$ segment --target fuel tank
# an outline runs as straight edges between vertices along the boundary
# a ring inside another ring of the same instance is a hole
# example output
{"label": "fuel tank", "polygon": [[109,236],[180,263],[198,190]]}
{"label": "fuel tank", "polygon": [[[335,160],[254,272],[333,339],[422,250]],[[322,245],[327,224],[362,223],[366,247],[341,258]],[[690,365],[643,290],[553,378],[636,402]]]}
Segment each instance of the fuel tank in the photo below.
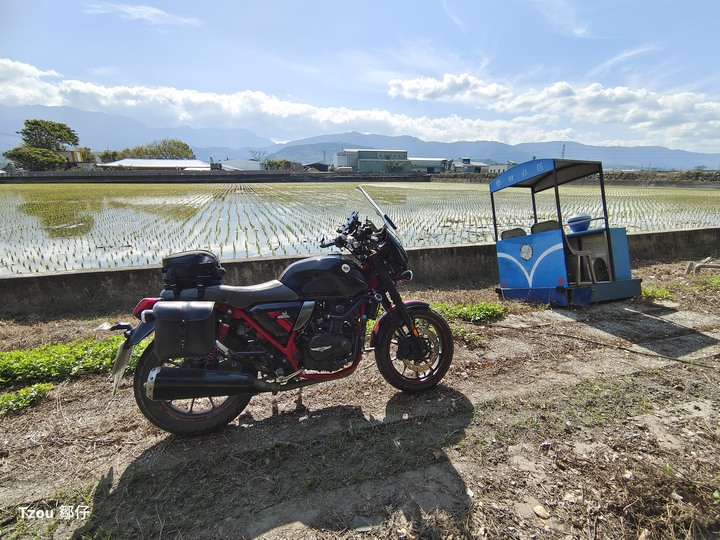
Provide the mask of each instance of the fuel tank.
{"label": "fuel tank", "polygon": [[303,298],[318,299],[323,298],[351,297],[368,290],[368,284],[358,265],[352,260],[340,254],[329,254],[300,260],[288,266],[279,277],[279,281],[294,290]]}

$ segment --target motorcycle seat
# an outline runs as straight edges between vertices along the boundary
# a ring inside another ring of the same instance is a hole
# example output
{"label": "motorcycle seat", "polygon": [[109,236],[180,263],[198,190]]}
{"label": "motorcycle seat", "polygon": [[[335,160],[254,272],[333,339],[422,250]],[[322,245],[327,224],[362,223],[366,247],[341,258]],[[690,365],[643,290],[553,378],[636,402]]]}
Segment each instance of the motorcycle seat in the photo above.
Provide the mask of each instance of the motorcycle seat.
{"label": "motorcycle seat", "polygon": [[298,300],[298,295],[293,290],[276,279],[263,283],[247,286],[214,285],[206,287],[202,290],[195,288],[181,290],[178,295],[171,291],[164,291],[161,295],[164,299],[173,300],[181,300],[200,299],[225,304],[242,309],[258,303],[285,302]]}

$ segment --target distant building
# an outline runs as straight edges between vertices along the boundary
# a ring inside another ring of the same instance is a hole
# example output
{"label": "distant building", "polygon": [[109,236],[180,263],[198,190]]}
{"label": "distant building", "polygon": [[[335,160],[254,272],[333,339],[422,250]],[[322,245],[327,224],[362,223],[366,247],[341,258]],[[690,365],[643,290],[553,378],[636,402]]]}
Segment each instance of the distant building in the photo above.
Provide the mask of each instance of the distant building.
{"label": "distant building", "polygon": [[126,158],[114,162],[104,163],[99,163],[98,167],[106,169],[122,169],[145,170],[170,170],[174,171],[183,170],[211,170],[210,163],[194,159],[144,159]]}
{"label": "distant building", "polygon": [[458,161],[454,161],[453,166],[454,172],[486,173],[489,172],[489,165],[483,162],[470,160],[472,159],[468,157],[463,157]]}
{"label": "distant building", "polygon": [[219,162],[224,170],[247,171],[256,171],[265,170],[262,162],[256,160],[244,159],[246,160],[236,159],[231,159]]}
{"label": "distant building", "polygon": [[511,165],[505,164],[494,164],[488,166],[488,173],[491,174],[500,174],[506,171],[510,166]]}
{"label": "distant building", "polygon": [[345,149],[335,155],[333,159],[333,164],[336,169],[340,168],[344,169],[350,167],[353,172],[370,173],[397,172],[410,172],[412,168],[412,162],[408,159],[406,150],[361,149]]}
{"label": "distant building", "polygon": [[449,170],[452,162],[453,161],[445,158],[421,158],[412,157],[408,158],[411,162],[413,171],[424,172],[428,174],[435,174],[445,172]]}
{"label": "distant building", "polygon": [[324,163],[320,162],[314,162],[312,163],[308,163],[302,165],[304,171],[328,172],[330,167],[329,164]]}
{"label": "distant building", "polygon": [[87,170],[91,170],[95,167],[96,163],[95,161],[82,161],[82,152],[75,150],[70,151],[58,151],[57,153],[66,159],[68,163],[68,167],[73,168],[78,168]]}

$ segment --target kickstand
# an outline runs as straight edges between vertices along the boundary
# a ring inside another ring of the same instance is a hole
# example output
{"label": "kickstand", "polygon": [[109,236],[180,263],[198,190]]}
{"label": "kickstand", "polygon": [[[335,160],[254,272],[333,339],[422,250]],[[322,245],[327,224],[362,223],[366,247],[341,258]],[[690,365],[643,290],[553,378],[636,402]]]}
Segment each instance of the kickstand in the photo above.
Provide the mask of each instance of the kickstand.
{"label": "kickstand", "polygon": [[297,412],[307,412],[310,410],[303,404],[302,397],[302,388],[299,388],[298,392],[298,396],[295,402],[296,405],[295,410]]}

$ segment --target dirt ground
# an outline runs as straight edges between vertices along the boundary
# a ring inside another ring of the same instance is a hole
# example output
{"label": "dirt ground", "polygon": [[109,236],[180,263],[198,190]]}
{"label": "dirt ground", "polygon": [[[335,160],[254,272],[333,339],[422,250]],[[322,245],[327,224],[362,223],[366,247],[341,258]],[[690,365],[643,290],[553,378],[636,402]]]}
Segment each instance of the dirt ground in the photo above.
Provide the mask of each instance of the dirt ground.
{"label": "dirt ground", "polygon": [[[632,270],[644,285],[668,289],[674,300],[638,299],[570,309],[556,309],[506,302],[508,316],[496,324],[474,325],[455,322],[456,350],[453,366],[440,389],[412,397],[397,392],[382,380],[370,355],[348,379],[278,395],[254,397],[248,409],[227,429],[213,436],[183,439],[159,431],[146,422],[135,405],[129,378],[113,400],[108,377],[85,378],[58,384],[45,401],[25,413],[0,419],[0,536],[11,538],[496,538],[607,539],[720,538],[720,289],[705,279],[717,270],[686,275],[687,261],[661,262],[641,261]],[[0,321],[0,342],[6,350],[92,335],[101,320],[69,321]],[[492,283],[444,290],[410,289],[404,296],[438,302],[497,301]],[[76,514],[60,517],[60,508],[72,508]]]}

